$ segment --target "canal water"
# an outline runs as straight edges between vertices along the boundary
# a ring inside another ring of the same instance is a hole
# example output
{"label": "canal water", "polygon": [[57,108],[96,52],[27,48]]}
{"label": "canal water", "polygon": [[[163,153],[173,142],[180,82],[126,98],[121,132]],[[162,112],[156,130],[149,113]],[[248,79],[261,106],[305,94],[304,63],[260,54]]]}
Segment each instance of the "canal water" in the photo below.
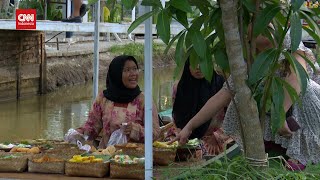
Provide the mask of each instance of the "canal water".
{"label": "canal water", "polygon": [[[86,120],[92,103],[92,83],[88,83],[86,84],[64,87],[56,91],[40,96],[27,97],[17,101],[10,101],[0,102],[0,142],[9,141],[16,141],[32,139],[63,139],[64,134],[71,128],[76,128],[83,124]],[[153,83],[153,98],[159,112],[172,107],[171,92],[172,94],[173,76],[173,69],[161,69],[159,70],[154,70]],[[144,80],[142,71],[139,77],[139,86],[143,91]],[[99,81],[99,89],[101,90],[105,89],[105,79]]]}

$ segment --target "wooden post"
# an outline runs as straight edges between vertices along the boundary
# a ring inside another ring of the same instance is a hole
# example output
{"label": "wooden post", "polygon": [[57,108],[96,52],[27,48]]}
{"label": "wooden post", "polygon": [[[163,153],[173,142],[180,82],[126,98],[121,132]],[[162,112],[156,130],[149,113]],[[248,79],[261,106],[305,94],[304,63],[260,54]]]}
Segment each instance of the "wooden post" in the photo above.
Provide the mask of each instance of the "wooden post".
{"label": "wooden post", "polygon": [[59,39],[57,37],[56,40],[57,50],[59,50]]}
{"label": "wooden post", "polygon": [[[22,54],[24,53],[20,53],[18,59],[16,61],[16,97],[18,100],[21,96],[21,64]],[[19,39],[20,37],[19,44],[20,42],[19,46],[20,45],[19,51],[22,52],[23,50],[23,41],[21,35],[21,33]]]}
{"label": "wooden post", "polygon": [[44,35],[42,32],[40,35],[40,41],[39,45],[40,51],[40,61],[39,59],[40,66],[40,70],[39,87],[39,92],[40,94],[44,94],[46,93],[47,85],[47,65],[45,53],[43,38],[44,40]]}

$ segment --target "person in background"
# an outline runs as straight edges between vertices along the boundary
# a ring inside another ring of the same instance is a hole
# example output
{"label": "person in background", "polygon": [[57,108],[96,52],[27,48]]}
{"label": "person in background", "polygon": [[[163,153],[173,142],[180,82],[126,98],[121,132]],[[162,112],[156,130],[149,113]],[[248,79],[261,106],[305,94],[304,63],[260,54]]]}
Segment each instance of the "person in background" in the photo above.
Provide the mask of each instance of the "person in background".
{"label": "person in background", "polygon": [[[100,93],[95,100],[89,113],[88,118],[84,125],[76,130],[81,136],[86,136],[88,140],[94,140],[101,134],[101,139],[98,148],[106,148],[112,133],[122,127],[124,128],[124,132],[127,136],[128,142],[137,142],[144,143],[144,125],[146,120],[144,117],[144,95],[141,91],[138,85],[139,70],[137,62],[133,56],[121,55],[122,56],[115,57],[110,64],[106,80],[107,89]],[[153,118],[147,120],[153,122],[153,136],[154,140],[158,138],[160,131],[157,108],[153,103],[152,112]],[[124,122],[127,125],[122,126]],[[68,139],[74,139],[71,137],[67,138]]]}
{"label": "person in background", "polygon": [[62,20],[62,22],[67,22],[80,23],[82,22],[82,18],[86,13],[87,9],[86,4],[84,4],[83,5],[82,0],[72,0],[72,14],[71,16],[67,18]]}
{"label": "person in background", "polygon": [[[293,105],[288,93],[285,91],[284,107],[286,112],[292,105],[292,113],[300,127],[297,131],[292,132],[291,136],[282,136],[277,133],[273,136],[271,129],[270,118],[267,117],[264,125],[264,141],[272,141],[286,148],[286,155],[289,157],[287,169],[292,170],[304,170],[308,162],[316,164],[320,162],[320,86],[311,79],[308,81],[306,91],[301,97],[301,107],[297,101]],[[211,117],[215,115],[219,110],[228,105],[228,109],[223,122],[223,127],[226,133],[231,136],[242,146],[238,116],[236,112],[235,105],[231,100],[233,98],[235,90],[233,85],[232,78],[228,79],[231,89],[230,91],[225,85],[218,93],[208,100],[208,101],[203,107],[188,123],[172,142],[179,139],[179,143],[184,144],[195,129],[206,122]],[[281,68],[283,72],[278,72],[277,75],[287,81],[300,95],[301,91],[297,76],[291,66]],[[293,53],[297,60],[305,69],[309,74],[309,66],[303,58],[298,54],[305,54],[308,52],[306,47],[301,42],[298,49],[295,53]],[[266,38],[262,36],[257,36],[257,47],[260,52],[273,46],[271,42]],[[289,50],[291,44],[290,33],[285,36],[283,47]],[[279,58],[279,63],[283,66],[287,66],[284,55],[282,53]]]}
{"label": "person in background", "polygon": [[[173,109],[172,113],[175,126],[177,127],[177,132],[184,128],[191,118],[203,107],[206,102],[222,88],[224,82],[224,78],[213,70],[213,73],[211,82],[207,81],[204,76],[201,72],[199,65],[194,69],[190,64],[190,60],[188,59],[185,64],[183,72],[179,82],[174,84],[173,91]],[[228,137],[223,134],[223,130],[220,128],[221,126],[224,114],[224,109],[218,115],[214,117],[210,117],[206,122],[197,128],[193,130],[190,136],[190,139],[199,138],[197,139],[202,139],[203,143],[202,154],[207,155],[215,155],[223,152],[225,143]]]}

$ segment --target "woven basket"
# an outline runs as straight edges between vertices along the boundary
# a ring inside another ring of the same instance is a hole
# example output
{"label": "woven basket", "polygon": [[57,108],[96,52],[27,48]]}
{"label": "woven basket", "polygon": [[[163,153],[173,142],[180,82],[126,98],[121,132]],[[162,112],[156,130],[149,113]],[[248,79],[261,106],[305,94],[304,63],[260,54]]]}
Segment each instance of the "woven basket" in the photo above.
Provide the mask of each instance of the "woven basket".
{"label": "woven basket", "polygon": [[130,156],[139,157],[144,157],[145,152],[144,149],[144,144],[138,144],[137,142],[137,147],[126,147],[126,144],[120,145],[115,145],[116,150],[120,150],[120,149],[122,150],[122,154],[125,154]]}
{"label": "woven basket", "polygon": [[153,151],[153,156],[154,162],[157,166],[158,165],[166,166],[175,161],[176,153],[177,150],[176,149],[162,148],[155,148],[154,146]]}
{"label": "woven basket", "polygon": [[107,175],[109,171],[110,165],[110,163],[109,162],[99,163],[80,163],[70,162],[66,162],[65,165],[65,174],[71,176],[80,176],[93,177],[103,177]]}
{"label": "woven basket", "polygon": [[64,174],[65,168],[65,163],[64,161],[58,162],[34,162],[31,160],[29,160],[28,163],[28,172],[43,173],[61,174]]}
{"label": "woven basket", "polygon": [[122,164],[114,162],[111,162],[110,165],[110,177],[113,178],[133,179],[145,179],[144,176],[144,165],[142,164]]}
{"label": "woven basket", "polygon": [[51,157],[51,156],[60,157],[64,159],[68,159],[72,158],[75,155],[77,155],[85,153],[87,151],[81,150],[77,147],[67,146],[66,147],[56,148],[51,149],[44,151],[44,155],[45,154]]}
{"label": "woven basket", "polygon": [[27,166],[28,158],[26,157],[15,157],[17,158],[5,159],[0,159],[0,172],[22,172],[26,170]]}
{"label": "woven basket", "polygon": [[179,161],[178,162],[182,161],[186,161],[192,158],[196,158],[196,151],[201,149],[199,148],[178,148],[177,151],[175,161]]}

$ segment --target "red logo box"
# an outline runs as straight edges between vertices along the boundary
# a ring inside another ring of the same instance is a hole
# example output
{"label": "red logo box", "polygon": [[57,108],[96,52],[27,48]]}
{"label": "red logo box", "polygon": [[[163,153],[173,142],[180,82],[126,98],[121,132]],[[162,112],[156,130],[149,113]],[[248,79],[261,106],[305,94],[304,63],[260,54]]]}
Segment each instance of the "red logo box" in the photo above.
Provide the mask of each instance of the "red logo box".
{"label": "red logo box", "polygon": [[16,29],[36,29],[36,9],[17,9],[16,12]]}

